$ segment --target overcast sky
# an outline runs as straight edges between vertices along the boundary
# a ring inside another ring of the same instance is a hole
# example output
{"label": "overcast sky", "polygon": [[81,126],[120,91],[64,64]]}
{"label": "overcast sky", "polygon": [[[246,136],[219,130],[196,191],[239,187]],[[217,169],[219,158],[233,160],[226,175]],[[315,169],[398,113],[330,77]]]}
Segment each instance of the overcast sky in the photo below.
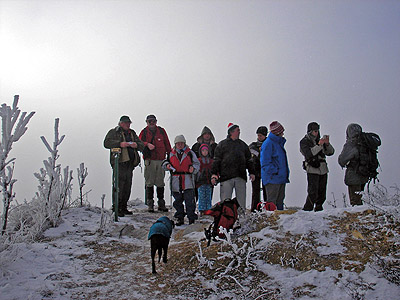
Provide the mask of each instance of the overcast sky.
{"label": "overcast sky", "polygon": [[[384,142],[378,152],[382,170],[380,175],[381,183],[388,187],[400,183],[399,173],[400,51],[400,1],[195,1],[100,1],[35,1],[0,0],[0,102],[11,105],[15,93],[20,95],[19,107],[24,111],[35,111],[27,132],[14,147],[10,157],[16,157],[15,176],[18,181],[15,185],[18,201],[31,200],[36,190],[37,182],[33,175],[49,155],[40,139],[41,134],[52,142],[55,117],[60,119],[60,133],[67,135],[60,148],[60,162],[76,171],[82,161],[88,167],[87,190],[92,189],[88,200],[99,205],[101,194],[107,194],[106,201],[110,207],[111,173],[107,150],[103,148],[103,140],[108,130],[116,125],[121,115],[129,115],[138,134],[145,125],[146,114],[156,114],[159,125],[165,128],[172,142],[177,134],[184,134],[189,145],[193,144],[205,125],[210,127],[218,142],[226,137],[228,122],[240,125],[242,139],[247,143],[254,141],[257,127],[278,120],[285,128],[286,146],[291,173],[284,204],[302,206],[306,196],[306,176],[302,169],[302,157],[299,151],[299,142],[306,132],[307,123],[315,121],[321,124],[321,134],[329,134],[336,153],[329,159],[328,200],[332,200],[332,192],[338,200],[347,190],[343,182],[344,172],[337,163],[337,157],[343,147],[347,125],[352,122],[360,123],[364,130],[378,133]],[[143,174],[139,167],[135,172],[133,198],[144,198]],[[74,194],[78,193],[76,180]]]}

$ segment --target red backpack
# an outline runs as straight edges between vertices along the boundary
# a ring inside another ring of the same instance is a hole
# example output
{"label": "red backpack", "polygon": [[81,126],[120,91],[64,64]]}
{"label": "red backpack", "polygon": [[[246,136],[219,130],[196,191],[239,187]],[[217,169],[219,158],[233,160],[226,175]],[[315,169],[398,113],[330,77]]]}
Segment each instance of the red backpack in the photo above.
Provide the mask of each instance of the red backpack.
{"label": "red backpack", "polygon": [[228,230],[232,229],[238,217],[238,207],[240,206],[235,196],[233,199],[228,198],[217,203],[210,209],[204,212],[205,215],[210,215],[214,217],[214,221],[210,224],[209,228],[204,229],[206,237],[208,241],[208,247],[210,244],[212,238],[214,241],[217,235],[221,238],[225,237],[224,233],[220,232],[219,229],[221,226]]}
{"label": "red backpack", "polygon": [[274,211],[278,208],[277,207],[273,202],[259,202],[256,209],[259,211],[262,211],[264,207],[266,209],[264,210],[270,211]]}

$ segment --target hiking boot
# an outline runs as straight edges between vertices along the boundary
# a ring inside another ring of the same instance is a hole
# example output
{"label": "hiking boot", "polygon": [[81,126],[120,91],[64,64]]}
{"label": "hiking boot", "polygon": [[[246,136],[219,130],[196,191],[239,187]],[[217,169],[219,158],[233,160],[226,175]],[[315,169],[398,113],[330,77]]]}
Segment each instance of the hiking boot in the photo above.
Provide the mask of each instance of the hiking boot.
{"label": "hiking boot", "polygon": [[324,210],[323,209],[322,205],[316,205],[314,211],[316,212]]}
{"label": "hiking boot", "polygon": [[158,207],[158,211],[164,212],[168,212],[169,211],[167,207],[166,209],[165,205],[164,207]]}
{"label": "hiking boot", "polygon": [[178,219],[177,223],[174,225],[179,226],[184,225],[184,220],[182,219]]}
{"label": "hiking boot", "polygon": [[125,208],[122,212],[126,215],[132,215],[134,214],[130,211],[126,209]]}
{"label": "hiking boot", "polygon": [[189,221],[189,225],[194,224],[196,222],[194,221],[196,220],[192,219],[190,220]]}
{"label": "hiking boot", "polygon": [[148,212],[153,213],[155,212],[153,207],[149,207],[148,210]]}

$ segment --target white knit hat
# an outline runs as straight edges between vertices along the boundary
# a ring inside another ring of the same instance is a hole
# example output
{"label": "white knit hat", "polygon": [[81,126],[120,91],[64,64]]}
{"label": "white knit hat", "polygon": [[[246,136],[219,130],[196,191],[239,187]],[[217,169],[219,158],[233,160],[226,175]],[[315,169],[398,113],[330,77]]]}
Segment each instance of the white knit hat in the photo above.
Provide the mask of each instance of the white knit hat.
{"label": "white knit hat", "polygon": [[182,142],[186,144],[186,140],[184,136],[183,135],[179,135],[177,136],[176,136],[174,140],[174,144],[179,143],[177,142]]}

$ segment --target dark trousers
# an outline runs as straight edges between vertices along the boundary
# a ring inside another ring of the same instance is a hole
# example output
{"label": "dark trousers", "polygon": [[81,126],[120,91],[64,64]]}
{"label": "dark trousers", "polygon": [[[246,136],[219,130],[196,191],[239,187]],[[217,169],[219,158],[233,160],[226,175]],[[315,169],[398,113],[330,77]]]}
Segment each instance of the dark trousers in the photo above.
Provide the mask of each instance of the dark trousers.
{"label": "dark trousers", "polygon": [[[174,216],[175,218],[183,220],[184,218],[187,213],[188,220],[195,220],[198,218],[195,212],[196,205],[194,195],[194,189],[187,189],[187,190],[180,192],[173,192],[174,202],[173,201],[173,206],[176,210],[176,212]],[[186,209],[186,214],[185,213],[183,202],[185,203]]]}
{"label": "dark trousers", "polygon": [[[256,176],[254,181],[252,183],[252,198],[251,211],[254,212],[257,208],[258,203],[260,203],[260,197],[261,181],[261,177]],[[263,199],[265,203],[266,201],[267,197],[265,188],[262,188],[263,192]]]}
{"label": "dark trousers", "polygon": [[[119,211],[123,211],[127,209],[127,203],[130,197],[132,184],[133,173],[134,167],[133,167],[131,162],[123,162],[125,163],[120,163],[118,166],[118,185],[119,189],[118,200],[118,209]],[[115,190],[114,188],[113,193],[113,203],[114,205]]]}
{"label": "dark trousers", "polygon": [[267,200],[267,202],[271,202],[275,204],[276,205],[278,210],[283,210],[284,208],[285,188],[286,184],[272,184],[268,183],[270,184],[264,185],[264,189],[266,190]]}
{"label": "dark trousers", "polygon": [[303,210],[307,211],[311,211],[315,208],[315,211],[319,211],[323,210],[323,203],[325,202],[326,198],[327,178],[327,174],[321,175],[317,174],[313,174],[307,173],[308,188],[307,189],[308,194],[306,200]]}
{"label": "dark trousers", "polygon": [[349,185],[348,188],[349,196],[350,200],[350,204],[353,206],[358,205],[362,205],[362,195],[360,194],[358,194],[358,192],[362,192],[364,190],[365,184],[362,184],[358,185]]}

